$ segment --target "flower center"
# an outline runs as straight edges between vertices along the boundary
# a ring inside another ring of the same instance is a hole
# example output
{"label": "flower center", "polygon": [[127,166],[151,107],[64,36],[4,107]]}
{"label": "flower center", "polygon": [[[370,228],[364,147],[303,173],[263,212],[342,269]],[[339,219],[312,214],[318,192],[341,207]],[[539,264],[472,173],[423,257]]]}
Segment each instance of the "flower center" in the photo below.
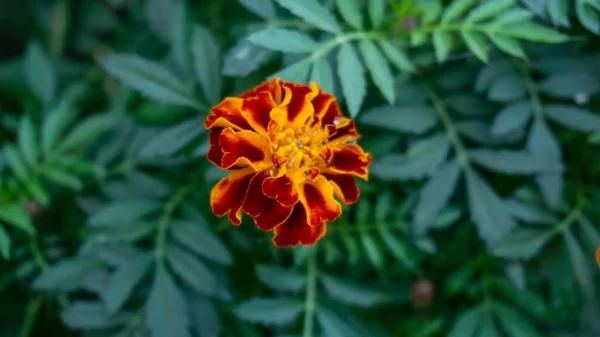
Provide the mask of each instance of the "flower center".
{"label": "flower center", "polygon": [[328,139],[328,135],[326,131],[319,127],[309,128],[305,126],[298,129],[289,128],[285,128],[274,134],[271,144],[273,155],[273,162],[277,168],[284,164],[288,167],[309,168],[315,166],[322,156],[323,151],[326,150],[326,144]]}

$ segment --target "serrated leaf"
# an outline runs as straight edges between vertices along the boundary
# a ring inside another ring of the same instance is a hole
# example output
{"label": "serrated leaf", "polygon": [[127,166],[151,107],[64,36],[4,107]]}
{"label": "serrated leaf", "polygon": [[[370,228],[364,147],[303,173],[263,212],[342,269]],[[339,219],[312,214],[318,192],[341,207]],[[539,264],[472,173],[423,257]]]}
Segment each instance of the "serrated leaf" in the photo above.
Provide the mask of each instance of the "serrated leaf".
{"label": "serrated leaf", "polygon": [[414,223],[414,231],[417,236],[425,235],[429,230],[441,211],[445,208],[453,194],[457,186],[458,181],[460,177],[460,166],[458,160],[455,159],[438,168],[422,188],[419,194],[419,201],[416,207],[413,215]]}
{"label": "serrated leaf", "polygon": [[570,26],[569,17],[569,0],[549,0],[547,9],[549,16],[555,25],[568,27]]}
{"label": "serrated leaf", "polygon": [[461,314],[455,322],[452,327],[448,337],[473,337],[481,324],[483,316],[483,312],[481,307],[477,306],[466,311]]}
{"label": "serrated leaf", "polygon": [[74,303],[70,303],[60,314],[65,325],[72,329],[83,329],[90,330],[109,329],[117,327],[125,323],[129,319],[131,318],[129,314],[123,313],[124,314],[111,315],[107,312],[105,307],[101,302],[79,301],[75,301]]}
{"label": "serrated leaf", "polygon": [[352,27],[357,30],[362,30],[363,28],[362,19],[362,15],[359,0],[336,0],[336,5],[340,13],[345,21]]}
{"label": "serrated leaf", "polygon": [[580,21],[587,29],[596,34],[600,34],[600,14],[594,11],[591,5],[594,2],[590,3],[586,1],[579,0],[576,4],[575,9],[576,9],[576,13]]}
{"label": "serrated leaf", "polygon": [[441,23],[445,24],[449,23],[458,19],[467,12],[469,8],[473,6],[476,2],[476,0],[458,0],[452,2],[445,11],[441,19]]}
{"label": "serrated leaf", "polygon": [[220,336],[223,329],[220,314],[214,304],[209,299],[201,297],[195,297],[189,304],[192,324],[198,337],[213,337]]}
{"label": "serrated leaf", "polygon": [[505,280],[503,279],[495,279],[492,284],[493,288],[506,298],[506,299],[511,301],[537,318],[542,319],[547,313],[547,308],[543,298],[539,294],[517,288]]}
{"label": "serrated leaf", "polygon": [[525,23],[519,25],[511,26],[502,28],[502,34],[519,39],[535,42],[552,43],[563,43],[569,41],[569,36],[560,33],[553,29],[534,23]]}
{"label": "serrated leaf", "polygon": [[570,99],[579,94],[593,95],[600,91],[600,80],[595,75],[588,72],[578,71],[569,72],[554,74],[543,80],[540,84],[540,90],[543,92],[556,97]]}
{"label": "serrated leaf", "polygon": [[416,69],[412,62],[403,50],[395,46],[387,40],[378,40],[379,44],[383,52],[392,64],[394,64],[400,71],[410,73],[415,73]]}
{"label": "serrated leaf", "polygon": [[22,205],[18,203],[8,203],[0,206],[0,220],[21,230],[28,234],[34,234],[36,230],[31,221],[27,213]]}
{"label": "serrated leaf", "polygon": [[514,73],[509,73],[495,80],[490,88],[488,95],[489,99],[495,101],[504,102],[508,102],[517,100],[525,97],[526,90],[524,81],[518,74]]}
{"label": "serrated leaf", "polygon": [[85,146],[94,141],[99,137],[113,128],[117,121],[117,116],[111,113],[95,114],[82,121],[78,124],[75,127],[65,138],[58,147],[58,150],[63,152],[80,147]]}
{"label": "serrated leaf", "polygon": [[435,126],[438,122],[436,111],[431,106],[421,105],[414,105],[410,106],[383,106],[374,108],[364,113],[359,119],[360,122],[367,125],[384,128],[393,131],[397,131],[405,133],[422,134],[428,131]]}
{"label": "serrated leaf", "polygon": [[499,321],[503,323],[502,327],[509,337],[519,337],[523,336],[540,337],[542,336],[531,322],[523,315],[510,307],[499,302],[494,302],[494,313]]}
{"label": "serrated leaf", "polygon": [[537,158],[529,152],[520,150],[494,150],[481,148],[479,149],[474,149],[469,151],[469,157],[478,165],[492,171],[506,174],[519,175],[523,174],[526,175],[538,173],[544,171],[560,170],[563,168],[558,166],[554,167],[549,167],[542,165],[536,160]]}
{"label": "serrated leaf", "polygon": [[241,77],[246,76],[257,69],[262,65],[270,61],[275,54],[274,52],[262,47],[257,46],[246,39],[241,39],[226,53],[222,73],[223,75],[228,76]]}
{"label": "serrated leaf", "polygon": [[389,302],[391,296],[392,295],[384,292],[366,287],[349,280],[346,280],[331,276],[320,274],[320,279],[327,294],[331,297],[343,303],[351,305],[357,305],[361,307],[371,307],[378,304]]}
{"label": "serrated leaf", "polygon": [[28,43],[25,54],[25,77],[30,88],[41,102],[46,106],[50,105],[56,98],[58,90],[58,78],[55,70],[52,61],[38,41],[33,41]]}
{"label": "serrated leaf", "polygon": [[405,266],[410,269],[413,269],[415,266],[415,259],[410,252],[407,244],[396,237],[394,233],[390,230],[384,229],[379,230],[381,240],[388,252]]}
{"label": "serrated leaf", "polygon": [[469,23],[473,23],[491,18],[495,16],[499,13],[503,12],[514,4],[515,4],[515,0],[492,0],[484,3],[472,10],[466,18],[465,22]]}
{"label": "serrated leaf", "polygon": [[368,12],[372,27],[376,29],[382,26],[386,8],[386,4],[385,0],[368,0],[367,3],[367,12]]}
{"label": "serrated leaf", "polygon": [[275,7],[273,1],[274,0],[238,0],[243,6],[253,13],[265,19],[274,18],[276,15]]}
{"label": "serrated leaf", "polygon": [[77,176],[70,173],[66,171],[59,167],[53,166],[45,166],[41,173],[43,178],[51,182],[56,184],[76,191],[80,191],[83,187],[83,182]]}
{"label": "serrated leaf", "polygon": [[232,264],[233,260],[232,256],[228,249],[217,236],[204,225],[196,221],[188,220],[176,220],[171,223],[169,231],[173,238],[179,243],[197,254],[222,265],[228,266]]}
{"label": "serrated leaf", "polygon": [[155,278],[151,288],[145,309],[146,315],[146,324],[154,336],[188,337],[190,335],[187,329],[190,324],[186,309],[186,302],[182,293],[164,265],[158,265],[156,269]]}
{"label": "serrated leaf", "polygon": [[489,57],[487,49],[487,44],[484,39],[483,35],[479,34],[475,32],[470,32],[465,30],[461,30],[461,35],[467,46],[473,53],[477,58],[486,63],[489,61]]}
{"label": "serrated leaf", "polygon": [[364,249],[366,255],[370,262],[375,268],[382,269],[385,263],[384,255],[381,247],[375,239],[370,233],[366,232],[362,232],[360,235],[360,240]]}
{"label": "serrated leaf", "polygon": [[390,104],[395,104],[394,80],[392,74],[386,59],[385,58],[374,43],[368,40],[363,40],[359,42],[359,47],[366,65],[376,86],[377,86],[383,95]]}
{"label": "serrated leaf", "polygon": [[38,163],[39,148],[38,147],[38,141],[35,128],[31,120],[28,116],[23,116],[21,119],[18,132],[18,146],[20,151],[30,168],[35,168]]}
{"label": "serrated leaf", "polygon": [[327,308],[322,306],[318,306],[316,313],[316,317],[323,332],[323,335],[329,337],[359,337],[364,336],[358,331],[357,331],[356,327],[352,325],[352,321],[344,317],[340,317],[340,315],[333,311]]}
{"label": "serrated leaf", "polygon": [[225,299],[229,298],[229,295],[209,268],[199,259],[189,253],[185,250],[173,244],[168,244],[166,250],[166,261],[174,272],[188,285],[199,294],[211,296],[216,296]]}
{"label": "serrated leaf", "polygon": [[323,91],[330,93],[334,93],[334,76],[333,71],[326,58],[321,58],[313,64],[311,73],[310,80],[316,83],[321,87]]}
{"label": "serrated leaf", "polygon": [[3,150],[6,163],[17,178],[23,182],[27,181],[29,175],[29,171],[21,155],[13,144],[6,144]]}
{"label": "serrated leaf", "polygon": [[500,331],[493,320],[492,317],[488,316],[484,316],[481,323],[480,332],[478,337],[500,337],[502,336]]}
{"label": "serrated leaf", "polygon": [[476,172],[472,170],[465,171],[470,211],[472,220],[477,226],[479,236],[489,245],[494,244],[511,232],[517,224],[505,210],[503,201],[487,182]]}
{"label": "serrated leaf", "polygon": [[248,40],[258,45],[272,50],[290,53],[303,53],[312,52],[318,45],[312,38],[297,31],[281,28],[269,27],[265,29],[255,32],[248,37]]}
{"label": "serrated leaf", "polygon": [[514,72],[514,66],[509,63],[505,61],[492,61],[484,67],[478,74],[475,83],[475,92],[482,93],[488,91],[491,86],[500,78],[509,72]]}
{"label": "serrated leaf", "polygon": [[101,208],[90,216],[87,222],[89,226],[96,227],[117,227],[135,223],[142,220],[145,217],[160,210],[163,205],[159,202],[154,200],[134,199],[126,200],[115,201]]}
{"label": "serrated leaf", "polygon": [[432,227],[436,229],[447,229],[458,221],[462,217],[464,212],[462,208],[450,206],[441,212],[440,214],[434,222]]}
{"label": "serrated leaf", "polygon": [[600,247],[600,233],[591,221],[587,217],[582,216],[579,220],[583,236],[585,242],[589,243],[589,247],[595,248]]}
{"label": "serrated leaf", "polygon": [[0,255],[6,260],[10,259],[10,254],[12,243],[12,241],[8,233],[4,228],[3,226],[0,226]]}
{"label": "serrated leaf", "polygon": [[221,57],[218,44],[211,32],[203,26],[199,25],[194,25],[192,33],[191,47],[193,58],[193,64],[197,80],[201,87],[205,97],[209,103],[215,104],[221,99],[222,81],[220,73],[221,69]]}
{"label": "serrated leaf", "polygon": [[576,279],[582,288],[585,294],[590,298],[594,296],[595,291],[593,281],[593,275],[589,263],[590,259],[585,256],[590,255],[593,253],[585,254],[584,252],[571,230],[569,229],[563,233],[563,238],[564,238],[572,268]]}
{"label": "serrated leaf", "polygon": [[77,117],[77,113],[73,109],[72,102],[67,99],[63,99],[55,109],[51,110],[43,122],[41,132],[41,144],[42,152],[46,154],[50,153],[56,146],[65,132],[69,124]]}
{"label": "serrated leaf", "polygon": [[491,129],[491,133],[498,136],[509,133],[515,130],[521,129],[530,121],[532,114],[531,102],[527,101],[522,101],[507,105],[498,113],[494,119]]}
{"label": "serrated leaf", "polygon": [[147,158],[164,157],[173,155],[198,137],[205,131],[203,124],[204,117],[195,117],[183,121],[166,129],[154,137],[144,146],[139,151],[138,156],[142,158]]}
{"label": "serrated leaf", "polygon": [[109,313],[115,313],[120,309],[130,296],[137,284],[142,280],[149,270],[153,262],[153,255],[150,253],[143,253],[138,255],[118,268],[112,276],[110,281],[103,296],[107,309]]}
{"label": "serrated leaf", "polygon": [[366,94],[366,82],[363,65],[362,65],[351,44],[345,44],[340,47],[337,59],[338,63],[338,72],[341,82],[342,89],[349,111],[350,117],[355,118],[359,113]]}
{"label": "serrated leaf", "polygon": [[[561,165],[562,159],[561,151],[559,142],[550,130],[543,118],[536,118],[530,131],[529,137],[527,140],[527,147],[532,154],[539,160],[541,164],[551,167],[556,167]],[[558,206],[562,196],[563,185],[562,172],[544,173],[536,177],[536,181],[540,188],[544,199],[550,208],[554,208]]]}
{"label": "serrated leaf", "polygon": [[337,22],[331,12],[324,7],[317,0],[305,0],[301,1],[291,0],[275,0],[278,4],[287,9],[295,15],[301,18],[311,25],[332,33],[340,33],[341,30]]}
{"label": "serrated leaf", "polygon": [[147,60],[139,56],[131,54],[120,54],[103,57],[100,61],[101,66],[110,74],[120,80],[123,84],[140,92],[145,96],[163,103],[177,105],[182,105],[192,107],[197,107],[192,91],[171,72],[161,65],[153,61]]}
{"label": "serrated leaf", "polygon": [[445,98],[446,103],[450,108],[459,113],[466,116],[484,116],[489,114],[494,110],[494,106],[487,101],[476,95],[472,94],[454,94],[446,97]]}
{"label": "serrated leaf", "polygon": [[257,277],[262,283],[275,290],[297,292],[304,290],[306,283],[306,276],[290,269],[286,269],[272,265],[260,265],[256,267]]}
{"label": "serrated leaf", "polygon": [[234,314],[241,319],[253,323],[258,323],[266,325],[283,326],[294,322],[298,317],[304,308],[304,304],[303,300],[283,298],[255,298],[242,303],[233,310]]}
{"label": "serrated leaf", "polygon": [[298,61],[295,63],[270,75],[268,78],[271,79],[278,77],[283,80],[298,83],[305,83],[312,64],[312,58],[305,58],[305,59]]}
{"label": "serrated leaf", "polygon": [[548,104],[543,106],[546,115],[556,122],[561,124],[566,127],[586,132],[600,131],[600,116],[588,110],[569,105],[559,104]]}
{"label": "serrated leaf", "polygon": [[505,201],[505,207],[510,214],[516,219],[527,223],[536,224],[540,224],[551,225],[557,223],[558,221],[557,217],[552,213],[534,204],[526,203],[517,199],[510,199]]}
{"label": "serrated leaf", "polygon": [[522,140],[526,131],[519,129],[515,130],[500,136],[493,135],[490,131],[490,125],[483,121],[471,119],[473,120],[466,120],[456,123],[458,131],[467,138],[477,143],[488,145],[513,144]]}
{"label": "serrated leaf", "polygon": [[46,269],[37,277],[33,281],[32,286],[34,289],[53,290],[68,290],[72,288],[73,282],[80,282],[80,278],[91,271],[93,269],[99,266],[99,264],[97,260],[86,258],[74,258],[70,259],[65,259],[60,261]]}
{"label": "serrated leaf", "polygon": [[528,260],[538,255],[541,251],[546,243],[551,239],[553,235],[550,231],[537,229],[519,228],[498,242],[493,246],[491,251],[495,256],[510,259],[521,259]]}
{"label": "serrated leaf", "polygon": [[452,42],[452,38],[451,34],[445,31],[438,30],[433,32],[432,36],[432,40],[436,59],[439,63],[443,63],[450,55],[452,48],[453,43]]}
{"label": "serrated leaf", "polygon": [[519,58],[526,59],[526,55],[524,51],[521,47],[518,40],[508,37],[499,35],[498,34],[491,33],[487,35],[493,44],[497,47],[502,51],[508,54]]}
{"label": "serrated leaf", "polygon": [[182,76],[186,79],[190,78],[192,71],[192,59],[190,46],[192,18],[190,14],[190,9],[186,1],[176,1],[169,5],[171,8],[171,13],[169,35],[169,55],[173,60],[175,66],[179,72],[180,76]]}
{"label": "serrated leaf", "polygon": [[520,8],[516,8],[504,12],[498,15],[493,22],[496,26],[505,26],[513,24],[527,22],[531,20],[535,15],[530,11]]}

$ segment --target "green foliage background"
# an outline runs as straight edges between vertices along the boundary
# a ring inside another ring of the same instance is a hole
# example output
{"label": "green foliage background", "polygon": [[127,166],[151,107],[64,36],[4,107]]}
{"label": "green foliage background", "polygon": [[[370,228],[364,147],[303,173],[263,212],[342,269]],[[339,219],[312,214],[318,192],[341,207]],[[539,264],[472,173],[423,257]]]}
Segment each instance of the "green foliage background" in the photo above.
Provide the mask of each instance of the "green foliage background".
{"label": "green foliage background", "polygon": [[[0,336],[195,337],[235,336],[420,337],[591,337],[600,335],[600,282],[593,254],[599,245],[600,103],[600,0],[197,0],[30,0],[0,2]],[[260,232],[247,221],[238,229],[211,214],[207,194],[223,173],[206,161],[207,136],[202,123],[211,106],[275,76],[297,82],[316,81],[324,89],[335,93],[344,111],[358,121],[362,145],[374,155],[370,182],[361,184],[362,198],[329,227],[328,235],[313,248],[277,249],[270,243],[271,234]],[[414,292],[430,282],[434,291]]]}

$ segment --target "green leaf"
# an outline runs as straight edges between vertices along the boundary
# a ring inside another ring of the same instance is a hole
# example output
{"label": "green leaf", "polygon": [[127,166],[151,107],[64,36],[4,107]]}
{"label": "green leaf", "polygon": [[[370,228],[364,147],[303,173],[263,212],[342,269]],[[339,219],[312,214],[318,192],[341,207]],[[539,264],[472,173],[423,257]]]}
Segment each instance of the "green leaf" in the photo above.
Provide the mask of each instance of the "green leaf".
{"label": "green leaf", "polygon": [[406,268],[411,269],[415,269],[415,259],[412,255],[406,243],[397,238],[393,232],[384,228],[379,230],[381,240],[383,244],[389,253],[395,258],[403,264]]}
{"label": "green leaf", "polygon": [[439,63],[443,63],[449,56],[451,52],[453,43],[452,42],[452,38],[451,34],[445,31],[438,30],[433,32],[432,39],[434,49],[436,58]]}
{"label": "green leaf", "polygon": [[482,61],[486,63],[489,61],[489,57],[487,49],[487,44],[482,35],[474,32],[470,32],[465,30],[461,30],[461,35],[467,46],[474,54],[477,57]]}
{"label": "green leaf", "polygon": [[198,337],[212,337],[221,336],[221,332],[223,329],[220,314],[214,304],[209,299],[201,297],[194,297],[189,304],[192,323],[194,325],[195,331]]}
{"label": "green leaf", "polygon": [[21,120],[18,133],[18,145],[20,151],[30,168],[34,168],[37,166],[38,162],[39,151],[37,138],[35,129],[33,124],[31,120],[28,116],[24,116]]}
{"label": "green leaf", "polygon": [[72,258],[70,259],[64,259],[44,270],[42,272],[39,276],[34,279],[32,285],[33,289],[54,290],[67,290],[73,287],[73,282],[81,282],[81,279],[93,269],[94,269],[101,265],[96,260],[87,258]]}
{"label": "green leaf", "polygon": [[367,3],[367,10],[373,28],[377,29],[381,27],[383,23],[386,9],[386,4],[385,0],[368,0]]}
{"label": "green leaf", "polygon": [[524,81],[518,74],[514,73],[510,73],[501,77],[494,81],[489,91],[488,96],[490,100],[501,102],[508,102],[517,100],[525,97],[526,90]]}
{"label": "green leaf", "polygon": [[495,244],[492,249],[492,252],[495,256],[510,259],[521,259],[528,260],[538,255],[546,244],[553,236],[551,232],[546,230],[523,228],[519,228]]}
{"label": "green leaf", "polygon": [[469,8],[473,6],[476,2],[476,0],[456,0],[451,3],[445,11],[442,17],[441,22],[443,24],[447,24],[451,22],[455,21],[468,11]]}
{"label": "green leaf", "polygon": [[588,110],[569,105],[559,104],[548,104],[543,106],[546,115],[556,122],[561,124],[566,127],[586,132],[600,131],[600,116]]}
{"label": "green leaf", "polygon": [[252,323],[259,323],[264,325],[283,326],[293,323],[298,317],[304,308],[304,302],[298,299],[278,298],[262,298],[256,297],[237,306],[233,311],[235,315],[239,318]]}
{"label": "green leaf", "polygon": [[37,232],[31,221],[27,213],[22,205],[18,203],[9,203],[7,204],[2,204],[0,207],[0,220],[21,230],[29,234],[33,234]]}
{"label": "green leaf", "polygon": [[505,210],[503,201],[492,188],[478,173],[473,170],[467,170],[465,173],[467,185],[470,212],[472,220],[477,226],[479,236],[489,245],[497,242],[511,232],[517,224]]}
{"label": "green leaf", "polygon": [[523,336],[540,337],[542,336],[531,322],[523,315],[510,307],[499,302],[494,302],[494,312],[499,322],[502,322],[502,327],[509,337],[519,337]]}
{"label": "green leaf", "polygon": [[510,214],[516,219],[526,223],[535,224],[541,224],[550,225],[558,223],[558,218],[551,212],[535,204],[526,203],[517,199],[510,199],[505,201],[505,207]]}
{"label": "green leaf", "polygon": [[521,47],[518,40],[508,37],[497,34],[491,33],[487,35],[493,44],[497,47],[502,51],[508,54],[519,58],[526,59],[526,55],[524,51]]}
{"label": "green leaf", "polygon": [[522,128],[528,123],[532,116],[532,109],[530,101],[521,101],[519,102],[512,103],[503,107],[494,119],[491,129],[491,134],[498,136],[503,135]]}
{"label": "green leaf", "polygon": [[543,298],[539,294],[517,288],[506,280],[498,278],[493,280],[492,287],[508,300],[516,304],[521,308],[527,311],[532,315],[539,319],[544,319],[548,312],[548,309]]}
{"label": "green leaf", "polygon": [[374,108],[364,113],[359,119],[360,122],[366,125],[383,128],[404,133],[422,134],[432,129],[438,122],[436,111],[431,106],[421,105],[412,105],[410,106],[383,106]]}
{"label": "green leaf", "polygon": [[491,133],[489,128],[492,126],[481,120],[470,119],[472,120],[464,120],[456,124],[458,131],[467,138],[477,143],[489,145],[513,144],[522,140],[524,134],[524,130],[516,130],[501,136],[496,136]]}
{"label": "green leaf", "polygon": [[190,14],[190,9],[186,1],[176,1],[170,5],[171,9],[169,33],[170,32],[169,40],[170,50],[169,48],[170,55],[179,71],[179,72],[186,80],[191,77],[192,69],[192,60],[190,47],[192,18]]}
{"label": "green leaf", "polygon": [[389,302],[391,299],[391,294],[374,289],[370,289],[363,284],[359,284],[349,280],[342,279],[328,275],[321,274],[320,279],[325,290],[329,296],[343,303],[351,305],[356,305],[362,307],[371,307],[380,304]]}
{"label": "green leaf", "polygon": [[265,19],[274,18],[276,15],[275,7],[273,1],[274,0],[238,0],[243,6],[253,13]]}
{"label": "green leaf", "polygon": [[142,253],[127,262],[119,267],[112,276],[110,281],[103,296],[107,309],[109,313],[116,313],[123,305],[131,295],[136,286],[144,277],[150,269],[154,260],[153,259],[153,255],[149,253]]}
{"label": "green leaf", "polygon": [[301,18],[308,23],[323,30],[333,33],[340,33],[341,30],[335,18],[328,9],[324,7],[316,0],[307,0],[303,1],[289,0],[275,0],[278,4],[287,9],[295,15]]}
{"label": "green leaf", "polygon": [[481,327],[479,337],[501,337],[502,335],[500,331],[494,322],[492,318],[492,317],[485,315],[487,316],[484,316],[481,323]]}
{"label": "green leaf", "polygon": [[587,217],[582,216],[579,221],[581,228],[583,237],[588,244],[589,242],[589,247],[595,248],[600,247],[600,233],[591,221]]}
{"label": "green leaf", "polygon": [[428,232],[442,210],[445,208],[455,191],[460,177],[460,166],[458,160],[455,159],[438,168],[422,188],[419,194],[419,201],[415,209],[413,216],[415,234],[420,237]]}
{"label": "green leaf", "polygon": [[394,81],[392,74],[387,61],[373,42],[368,40],[363,40],[359,42],[359,47],[366,65],[370,72],[372,79],[383,95],[390,104],[394,104],[395,100]]}
{"label": "green leaf", "polygon": [[387,57],[391,63],[395,65],[399,70],[403,72],[412,73],[416,72],[416,69],[412,62],[403,50],[395,46],[387,40],[378,40],[379,44],[383,52]]}
{"label": "green leaf", "polygon": [[194,25],[192,33],[192,37],[191,46],[193,58],[193,62],[196,78],[201,87],[205,97],[209,103],[216,104],[221,100],[222,82],[221,73],[221,56],[218,44],[211,32],[206,28],[200,25]]}
{"label": "green leaf", "polygon": [[484,314],[482,309],[479,305],[462,313],[455,322],[451,329],[448,337],[474,337],[476,332],[481,324],[482,319]]}
{"label": "green leaf", "polygon": [[164,67],[156,62],[147,60],[139,56],[131,54],[122,54],[103,57],[100,61],[101,66],[109,73],[118,79],[125,85],[138,91],[148,98],[153,99],[166,104],[181,105],[192,107],[197,107],[192,91],[172,73]]}
{"label": "green leaf", "polygon": [[[535,119],[527,140],[527,147],[532,154],[541,162],[539,163],[550,167],[557,167],[561,165],[561,151],[559,142],[550,130],[543,118],[537,118]],[[562,172],[557,172],[543,173],[535,179],[540,188],[544,199],[550,208],[557,208],[562,198],[563,184]]]}
{"label": "green leaf", "polygon": [[549,16],[554,24],[554,25],[567,27],[570,26],[569,17],[569,0],[548,0],[548,8],[547,8]]}
{"label": "green leaf", "polygon": [[592,95],[598,93],[600,90],[600,80],[592,73],[581,71],[573,71],[569,72],[554,74],[543,80],[540,84],[540,90],[543,92],[556,97],[570,99],[579,94],[585,94]]}
{"label": "green leaf", "polygon": [[530,21],[535,15],[530,11],[520,8],[516,8],[504,12],[498,15],[493,22],[496,26],[504,26],[514,24],[518,24]]}
{"label": "green leaf", "polygon": [[183,148],[202,134],[205,130],[203,123],[205,117],[194,117],[183,121],[166,129],[154,137],[144,146],[139,151],[138,156],[142,158],[149,158],[164,157],[172,155]]}
{"label": "green leaf", "polygon": [[473,23],[489,19],[495,17],[498,13],[502,13],[511,6],[515,4],[515,0],[492,0],[484,3],[472,10],[466,18],[465,23]]}
{"label": "green leaf", "polygon": [[10,258],[10,253],[11,249],[12,241],[8,233],[4,228],[3,226],[0,226],[0,256],[1,254],[6,261]]}
{"label": "green leaf", "polygon": [[310,57],[299,61],[293,64],[270,75],[268,78],[271,79],[278,77],[283,80],[298,83],[305,83],[312,64],[312,60]]}
{"label": "green leaf", "polygon": [[313,64],[310,80],[318,84],[322,89],[324,91],[328,93],[334,93],[334,76],[333,71],[331,67],[325,58],[321,58]]}
{"label": "green leaf", "polygon": [[512,175],[527,175],[549,170],[559,170],[563,168],[559,167],[547,167],[539,163],[534,155],[526,151],[516,150],[494,150],[481,148],[479,149],[474,149],[469,151],[469,157],[477,164],[491,171]]}
{"label": "green leaf", "polygon": [[104,306],[102,302],[82,301],[76,301],[67,305],[60,314],[62,320],[65,325],[72,329],[78,329],[95,330],[116,328],[131,319],[130,315],[126,313],[113,315],[109,314]]}
{"label": "green leaf", "polygon": [[140,221],[145,217],[160,210],[163,205],[159,202],[154,200],[134,199],[124,200],[115,201],[103,207],[91,215],[88,219],[88,225],[94,227],[119,227],[124,225],[133,224]]}
{"label": "green leaf", "polygon": [[363,28],[362,19],[362,15],[359,0],[336,0],[336,4],[339,11],[342,16],[347,23],[353,28],[357,30],[362,30]]}
{"label": "green leaf", "polygon": [[99,137],[113,128],[116,124],[117,120],[117,116],[112,113],[95,114],[82,121],[78,124],[75,127],[65,138],[58,147],[59,151],[63,152],[89,145],[91,142],[96,141]]}
{"label": "green leaf", "polygon": [[592,7],[593,2],[589,2],[580,0],[576,2],[575,10],[576,8],[576,13],[580,21],[587,29],[596,34],[600,34],[600,16]]}
{"label": "green leaf", "polygon": [[553,29],[534,23],[525,23],[523,24],[502,28],[502,34],[519,39],[535,42],[552,43],[563,43],[569,41],[569,36],[560,33]]}
{"label": "green leaf", "polygon": [[33,41],[28,43],[25,54],[25,77],[29,86],[37,97],[45,106],[49,106],[56,98],[58,90],[58,78],[51,59],[44,50],[41,44],[37,41]]}
{"label": "green leaf", "polygon": [[155,276],[145,308],[147,326],[155,337],[164,337],[168,336],[177,337],[188,337],[190,335],[187,329],[190,324],[186,308],[186,302],[182,293],[164,265],[157,265]]}
{"label": "green leaf", "polygon": [[263,284],[275,290],[297,292],[304,290],[306,283],[306,276],[298,273],[291,269],[285,269],[278,266],[270,265],[260,265],[256,267],[257,277]]}
{"label": "green leaf", "polygon": [[255,32],[248,37],[248,40],[258,45],[272,50],[290,53],[305,53],[314,51],[317,48],[318,44],[310,37],[297,31],[281,28],[269,27],[265,29]]}
{"label": "green leaf", "polygon": [[487,100],[483,99],[479,96],[474,94],[453,94],[446,97],[445,98],[446,103],[450,108],[459,113],[465,116],[486,116],[494,111],[494,107]]}
{"label": "green leaf", "polygon": [[350,117],[355,118],[359,113],[366,94],[366,83],[363,66],[360,61],[352,45],[347,43],[341,46],[337,57],[338,63],[338,72],[341,82],[342,90],[350,113]]}
{"label": "green leaf", "polygon": [[262,47],[257,46],[246,39],[240,39],[225,55],[222,74],[226,76],[242,77],[247,75],[256,70],[262,65],[270,61],[275,54],[274,52]]}
{"label": "green leaf", "polygon": [[166,250],[166,260],[173,271],[188,285],[199,294],[211,296],[217,296],[224,299],[228,298],[228,295],[219,281],[210,269],[199,259],[187,252],[187,251],[172,244],[168,244]]}
{"label": "green leaf", "polygon": [[432,226],[435,229],[447,229],[458,221],[462,217],[464,212],[462,208],[450,206],[443,210],[434,222]]}
{"label": "green leaf", "polygon": [[365,251],[367,257],[372,265],[376,268],[381,269],[384,267],[385,261],[383,252],[381,248],[382,248],[371,234],[367,232],[362,232],[360,236],[360,240]]}
{"label": "green leaf", "polygon": [[72,102],[66,99],[63,99],[56,108],[49,113],[43,123],[41,133],[41,146],[44,154],[49,154],[56,147],[66,132],[66,130],[70,123],[76,119],[77,115],[72,106]]}
{"label": "green leaf", "polygon": [[24,183],[29,177],[29,173],[25,163],[21,155],[17,150],[14,145],[10,144],[6,144],[4,147],[4,156],[8,165],[16,177]]}
{"label": "green leaf", "polygon": [[45,166],[41,172],[43,177],[48,180],[56,184],[76,191],[80,191],[83,187],[83,182],[76,176],[64,170],[59,167],[53,166]]}
{"label": "green leaf", "polygon": [[595,292],[594,283],[594,278],[589,263],[590,259],[586,256],[593,256],[592,251],[586,254],[580,246],[571,230],[567,230],[563,234],[573,271],[578,283],[580,284],[584,292],[589,298],[593,297]]}
{"label": "green leaf", "polygon": [[171,222],[169,232],[176,241],[193,252],[214,262],[223,265],[228,266],[232,264],[233,260],[232,256],[228,249],[216,235],[206,226],[198,221],[186,220],[176,220]]}
{"label": "green leaf", "polygon": [[351,320],[342,317],[333,311],[329,309],[322,306],[317,306],[316,317],[323,332],[323,336],[332,337],[359,337],[363,336],[356,328],[351,322]]}

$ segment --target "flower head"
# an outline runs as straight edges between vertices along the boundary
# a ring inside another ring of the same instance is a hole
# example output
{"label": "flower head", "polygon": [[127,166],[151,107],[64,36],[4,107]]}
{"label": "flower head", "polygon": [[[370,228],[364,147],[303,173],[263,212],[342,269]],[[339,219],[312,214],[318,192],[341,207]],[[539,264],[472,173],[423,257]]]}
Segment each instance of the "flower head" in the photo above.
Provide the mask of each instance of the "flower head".
{"label": "flower head", "polygon": [[309,86],[274,79],[263,83],[254,89],[235,97],[229,97],[213,108],[205,121],[205,127],[210,130],[209,136],[210,146],[207,156],[210,161],[222,169],[231,171],[230,175],[219,181],[211,191],[210,201],[213,212],[218,216],[228,215],[229,220],[235,225],[240,225],[242,213],[246,213],[253,218],[257,227],[264,231],[274,231],[273,243],[278,247],[315,244],[326,232],[326,223],[336,220],[342,213],[341,204],[336,198],[348,205],[356,202],[359,197],[359,190],[353,176],[367,180],[371,156],[355,143],[359,137],[353,120],[342,116],[334,96],[323,92],[314,82]]}

